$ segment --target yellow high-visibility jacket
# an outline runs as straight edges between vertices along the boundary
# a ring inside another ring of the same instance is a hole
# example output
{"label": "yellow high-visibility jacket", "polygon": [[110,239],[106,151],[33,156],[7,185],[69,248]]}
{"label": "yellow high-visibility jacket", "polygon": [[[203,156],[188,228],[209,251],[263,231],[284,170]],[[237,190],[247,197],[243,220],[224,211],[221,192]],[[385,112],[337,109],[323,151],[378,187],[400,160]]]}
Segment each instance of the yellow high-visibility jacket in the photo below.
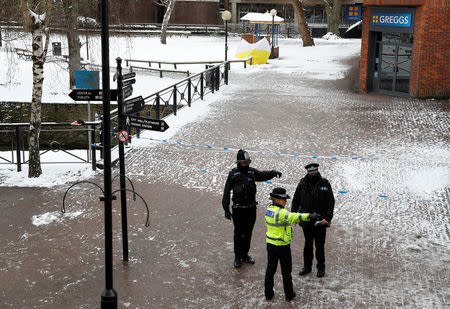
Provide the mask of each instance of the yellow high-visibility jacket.
{"label": "yellow high-visibility jacket", "polygon": [[267,228],[266,238],[266,242],[274,245],[279,246],[289,245],[292,239],[293,229],[291,224],[297,223],[301,221],[310,221],[309,217],[309,213],[300,213],[290,212],[286,209],[276,205],[271,205],[266,209],[265,216],[265,221]]}

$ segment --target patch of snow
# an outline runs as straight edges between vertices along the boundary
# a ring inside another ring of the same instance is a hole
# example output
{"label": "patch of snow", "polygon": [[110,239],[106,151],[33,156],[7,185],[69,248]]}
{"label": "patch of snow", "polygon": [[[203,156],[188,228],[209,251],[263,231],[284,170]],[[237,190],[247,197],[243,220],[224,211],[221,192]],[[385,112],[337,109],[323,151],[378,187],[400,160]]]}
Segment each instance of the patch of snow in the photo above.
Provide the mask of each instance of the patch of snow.
{"label": "patch of snow", "polygon": [[329,32],[323,36],[322,35],[322,39],[329,40],[338,40],[342,39],[340,37],[336,35],[331,32]]}
{"label": "patch of snow", "polygon": [[67,212],[63,214],[59,211],[55,211],[51,212],[48,212],[43,214],[37,215],[32,216],[32,224],[36,226],[47,225],[56,222],[61,222],[64,218],[72,219],[76,217],[77,217],[83,213],[82,211],[68,212]]}
{"label": "patch of snow", "polygon": [[407,249],[407,250],[415,252],[420,252],[424,250],[419,246],[414,244],[411,244],[406,247]]}

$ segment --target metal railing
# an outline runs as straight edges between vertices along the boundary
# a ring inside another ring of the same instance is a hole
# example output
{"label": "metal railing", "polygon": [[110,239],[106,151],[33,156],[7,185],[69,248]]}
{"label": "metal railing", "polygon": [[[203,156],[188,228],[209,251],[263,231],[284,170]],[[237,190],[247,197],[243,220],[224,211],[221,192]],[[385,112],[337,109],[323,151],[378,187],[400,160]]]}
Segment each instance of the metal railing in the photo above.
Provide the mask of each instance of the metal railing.
{"label": "metal railing", "polygon": [[[51,151],[56,152],[60,151],[76,159],[75,161],[49,161],[41,160],[41,164],[62,163],[92,163],[92,169],[96,170],[96,163],[97,159],[95,150],[101,148],[96,142],[96,132],[102,133],[96,127],[101,125],[100,121],[94,122],[85,122],[84,124],[75,126],[70,123],[43,122],[40,126],[47,129],[41,129],[40,146],[41,150],[39,155],[41,156]],[[17,165],[17,171],[22,171],[21,165],[29,163],[25,154],[27,143],[30,123],[0,123],[0,134],[10,139],[11,143],[10,152],[11,150],[11,159],[0,156],[0,164],[13,164]],[[85,135],[87,149],[85,158],[68,151],[74,147],[68,146],[67,139],[69,134],[74,135]],[[64,135],[64,137],[56,137],[52,136],[54,133]],[[88,142],[89,134],[92,142],[90,146]],[[50,137],[43,138],[46,134]],[[61,127],[58,129],[51,129],[56,127]],[[80,129],[81,126],[85,128]]]}
{"label": "metal railing", "polygon": [[[181,106],[186,105],[190,107],[192,103],[199,99],[203,100],[204,96],[219,90],[221,85],[228,84],[228,78],[229,62],[222,62],[221,64],[208,66],[205,71],[193,75],[148,96],[144,97],[145,105],[150,107],[144,111],[139,112],[133,115],[138,115],[142,113],[146,113],[146,116],[155,115],[156,119],[161,119],[161,115],[165,115],[169,113],[177,115],[177,111]],[[116,118],[117,109],[111,111],[112,119]]]}
{"label": "metal railing", "polygon": [[[145,113],[149,116],[154,115],[158,119],[165,115],[172,113],[176,115],[179,108],[184,105],[192,106],[190,105],[199,99],[203,99],[205,95],[219,90],[221,86],[228,83],[228,73],[230,62],[228,61],[215,65],[208,65],[204,71],[191,76],[144,98],[145,104],[149,108],[135,114]],[[41,161],[42,164],[59,163],[91,163],[94,171],[97,166],[96,150],[100,150],[100,157],[103,158],[102,131],[102,121],[96,121],[92,122],[86,122],[75,126],[71,123],[43,122],[40,141],[41,155],[51,151],[56,152],[61,151],[77,159],[71,162]],[[26,142],[30,123],[0,123],[0,135],[10,139],[10,143],[11,158],[0,156],[0,164],[13,164],[17,165],[17,171],[22,171],[22,164],[29,163],[25,156]],[[67,135],[74,134],[86,134],[86,158],[74,154],[70,152],[73,147],[68,147],[67,142]],[[111,110],[111,133],[113,137],[117,134],[118,109]],[[65,136],[58,138],[44,138],[45,133],[59,133]],[[87,138],[90,134],[91,143],[90,145]],[[129,133],[132,127],[128,127]],[[129,141],[131,144],[131,137]]]}

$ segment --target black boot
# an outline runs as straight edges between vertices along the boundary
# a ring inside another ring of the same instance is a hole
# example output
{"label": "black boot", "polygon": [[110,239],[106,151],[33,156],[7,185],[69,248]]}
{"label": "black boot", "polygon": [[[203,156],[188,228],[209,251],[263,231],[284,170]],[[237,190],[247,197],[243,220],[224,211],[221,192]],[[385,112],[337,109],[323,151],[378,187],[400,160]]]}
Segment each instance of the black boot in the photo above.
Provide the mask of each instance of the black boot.
{"label": "black boot", "polygon": [[311,267],[304,267],[299,273],[300,276],[303,276],[311,272],[312,271]]}
{"label": "black boot", "polygon": [[238,258],[236,257],[234,261],[234,267],[236,268],[240,268],[241,264],[241,262],[240,258]]}
{"label": "black boot", "polygon": [[296,295],[295,291],[292,295],[286,296],[286,301],[290,302],[292,300],[296,297]]}
{"label": "black boot", "polygon": [[248,255],[242,260],[245,262],[249,264],[255,264],[255,260],[250,256]]}
{"label": "black boot", "polygon": [[265,299],[268,301],[272,300],[274,296],[274,294],[269,294],[271,295],[265,295]]}
{"label": "black boot", "polygon": [[319,267],[317,273],[317,277],[318,277],[320,278],[325,276],[325,267]]}

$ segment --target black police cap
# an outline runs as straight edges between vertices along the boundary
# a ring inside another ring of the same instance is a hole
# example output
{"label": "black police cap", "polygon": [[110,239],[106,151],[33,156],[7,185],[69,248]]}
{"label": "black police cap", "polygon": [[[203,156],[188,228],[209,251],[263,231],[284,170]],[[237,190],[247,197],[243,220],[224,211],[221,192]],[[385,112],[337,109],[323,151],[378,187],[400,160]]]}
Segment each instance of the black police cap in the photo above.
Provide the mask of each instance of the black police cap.
{"label": "black police cap", "polygon": [[315,163],[311,163],[307,165],[306,164],[305,169],[309,172],[307,173],[313,172],[317,172],[318,170],[319,164]]}
{"label": "black police cap", "polygon": [[286,194],[286,189],[279,187],[275,188],[274,188],[272,192],[271,191],[270,196],[274,198],[285,199],[290,199],[290,196]]}

